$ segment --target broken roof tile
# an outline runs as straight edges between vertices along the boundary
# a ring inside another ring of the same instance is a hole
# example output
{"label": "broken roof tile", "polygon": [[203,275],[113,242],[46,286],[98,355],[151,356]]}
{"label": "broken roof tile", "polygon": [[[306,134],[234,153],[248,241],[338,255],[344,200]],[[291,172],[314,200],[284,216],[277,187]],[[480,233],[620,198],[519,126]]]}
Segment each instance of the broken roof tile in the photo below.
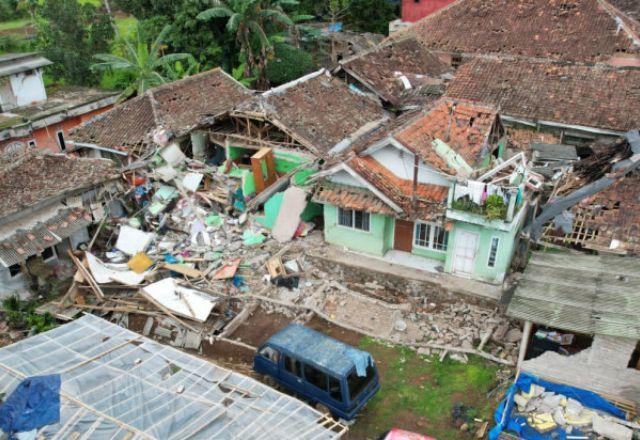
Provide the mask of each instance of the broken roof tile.
{"label": "broken roof tile", "polygon": [[228,113],[235,105],[249,97],[252,93],[218,67],[205,72],[151,89],[143,95],[132,99],[92,119],[74,131],[72,136],[75,141],[94,144],[104,147],[123,150],[132,150],[140,148],[149,142],[151,133],[157,127],[161,126],[177,136],[183,135],[190,130],[212,119]]}
{"label": "broken roof tile", "polygon": [[394,105],[401,105],[405,90],[400,77],[404,75],[414,88],[423,85],[430,78],[432,85],[436,85],[437,81],[433,82],[449,70],[450,67],[412,38],[381,46],[341,62],[342,68],[373,91],[384,100]]}
{"label": "broken roof tile", "polygon": [[458,1],[423,19],[407,30],[408,35],[413,35],[428,48],[463,54],[497,54],[536,58],[582,62],[608,61],[612,57],[622,53],[639,53],[637,42],[638,24],[603,0],[464,0]]}
{"label": "broken roof tile", "polygon": [[411,122],[394,134],[395,138],[407,148],[416,154],[426,163],[445,173],[457,174],[435,150],[432,145],[433,140],[438,139],[445,143],[454,151],[463,158],[468,165],[472,167],[478,164],[482,151],[488,144],[490,134],[498,117],[495,109],[465,102],[442,99],[436,103],[433,107],[417,117]]}
{"label": "broken roof tile", "polygon": [[407,217],[414,219],[430,220],[443,215],[446,207],[446,201],[449,187],[431,184],[417,183],[414,201],[413,181],[399,178],[384,166],[370,156],[359,157],[355,156],[346,163],[352,169],[402,209]]}
{"label": "broken roof tile", "polygon": [[76,158],[65,155],[44,154],[44,155],[28,154],[15,161],[0,160],[0,199],[2,203],[0,207],[0,217],[6,217],[27,208],[73,191],[91,187],[117,177],[117,171],[113,162],[105,159],[96,159]]}
{"label": "broken roof tile", "polygon": [[368,127],[372,129],[380,122],[388,117],[382,106],[371,99],[351,90],[344,81],[330,76],[322,70],[300,79],[271,90],[242,103],[232,113],[237,116],[263,117],[281,128],[303,145],[320,155],[326,155],[340,142],[352,138]]}
{"label": "broken roof tile", "polygon": [[615,69],[599,66],[564,65],[552,63],[517,60],[502,60],[476,59],[461,66],[446,92],[447,96],[500,107],[500,113],[508,116],[621,131],[626,131],[637,126],[637,115],[640,111],[640,71],[632,69]]}

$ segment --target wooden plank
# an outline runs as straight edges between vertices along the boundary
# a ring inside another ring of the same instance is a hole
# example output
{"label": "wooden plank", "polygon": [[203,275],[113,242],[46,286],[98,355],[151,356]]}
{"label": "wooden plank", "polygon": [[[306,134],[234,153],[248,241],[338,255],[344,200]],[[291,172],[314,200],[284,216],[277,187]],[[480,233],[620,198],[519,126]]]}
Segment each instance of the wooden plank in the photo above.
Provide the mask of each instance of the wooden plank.
{"label": "wooden plank", "polygon": [[198,278],[203,276],[201,271],[181,264],[177,264],[163,263],[165,268],[177,273],[193,278]]}

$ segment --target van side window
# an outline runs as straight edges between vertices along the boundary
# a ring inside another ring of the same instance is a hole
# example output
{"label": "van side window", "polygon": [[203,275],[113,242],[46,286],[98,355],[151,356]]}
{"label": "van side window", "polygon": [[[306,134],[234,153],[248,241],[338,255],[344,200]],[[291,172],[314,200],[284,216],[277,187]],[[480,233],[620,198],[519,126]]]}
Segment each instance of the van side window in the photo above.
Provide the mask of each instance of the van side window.
{"label": "van side window", "polygon": [[331,398],[339,402],[341,402],[344,400],[342,398],[341,385],[339,380],[333,377],[329,376],[329,391]]}
{"label": "van side window", "polygon": [[326,374],[309,365],[304,365],[304,374],[307,381],[311,384],[325,392],[327,391],[327,382],[328,378]]}
{"label": "van side window", "polygon": [[301,365],[300,361],[289,356],[285,355],[284,358],[284,367],[286,371],[298,377],[302,377],[301,366]]}
{"label": "van side window", "polygon": [[272,362],[277,364],[279,360],[279,354],[278,350],[268,346],[266,346],[260,351],[260,355],[268,359]]}

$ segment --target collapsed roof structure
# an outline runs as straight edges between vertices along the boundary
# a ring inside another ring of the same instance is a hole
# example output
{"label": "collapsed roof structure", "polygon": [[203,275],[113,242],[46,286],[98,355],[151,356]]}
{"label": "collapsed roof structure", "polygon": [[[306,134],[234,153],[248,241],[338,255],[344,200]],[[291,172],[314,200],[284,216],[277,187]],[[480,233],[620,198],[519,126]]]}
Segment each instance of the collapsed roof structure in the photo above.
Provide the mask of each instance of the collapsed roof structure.
{"label": "collapsed roof structure", "polygon": [[294,438],[303,439],[338,439],[347,431],[345,427],[293,397],[283,394],[255,380],[149,339],[92,315],[86,315],[68,324],[0,349],[0,384],[3,390],[11,392],[25,377],[58,373],[61,377],[60,402],[60,422],[40,428],[37,434],[49,438],[56,436],[68,438],[99,436],[103,438],[158,439],[204,438],[229,439]]}
{"label": "collapsed roof structure", "polygon": [[209,125],[228,114],[235,105],[248,98],[252,93],[220,68],[217,68],[148,90],[143,95],[132,99],[89,121],[74,131],[73,136],[75,146],[119,151],[127,153],[141,153],[151,142],[153,131],[159,128],[166,130],[172,138],[179,138],[202,125]]}
{"label": "collapsed roof structure", "polygon": [[442,76],[450,70],[449,66],[425,48],[412,37],[407,39],[382,45],[340,62],[340,67],[349,75],[384,101],[396,107],[402,106],[407,100],[409,92],[422,89],[429,89],[431,96],[437,97],[443,85]]}
{"label": "collapsed roof structure", "polygon": [[323,69],[258,95],[240,104],[230,113],[235,125],[234,129],[218,131],[214,134],[230,141],[261,145],[269,145],[301,150],[309,152],[318,157],[324,157],[342,152],[349,148],[356,139],[388,121],[389,117],[380,104],[347,86],[343,81],[330,75],[326,70]]}
{"label": "collapsed roof structure", "polygon": [[640,53],[640,24],[604,0],[572,0],[568,1],[536,0],[459,0],[418,22],[406,31],[429,49],[460,56],[495,55],[588,63],[605,62],[625,63],[637,60]]}

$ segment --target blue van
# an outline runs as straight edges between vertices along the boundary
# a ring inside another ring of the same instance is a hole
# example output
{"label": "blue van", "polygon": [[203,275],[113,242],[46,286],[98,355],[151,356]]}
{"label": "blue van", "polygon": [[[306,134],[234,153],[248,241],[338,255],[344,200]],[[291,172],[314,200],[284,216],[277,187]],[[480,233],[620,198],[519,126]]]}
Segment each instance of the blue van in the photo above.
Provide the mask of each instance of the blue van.
{"label": "blue van", "polygon": [[380,388],[376,366],[370,354],[343,343],[316,331],[298,324],[291,324],[273,336],[259,348],[254,357],[253,368],[257,372],[271,377],[284,387],[314,403],[326,406],[333,416],[347,421],[352,420]]}

